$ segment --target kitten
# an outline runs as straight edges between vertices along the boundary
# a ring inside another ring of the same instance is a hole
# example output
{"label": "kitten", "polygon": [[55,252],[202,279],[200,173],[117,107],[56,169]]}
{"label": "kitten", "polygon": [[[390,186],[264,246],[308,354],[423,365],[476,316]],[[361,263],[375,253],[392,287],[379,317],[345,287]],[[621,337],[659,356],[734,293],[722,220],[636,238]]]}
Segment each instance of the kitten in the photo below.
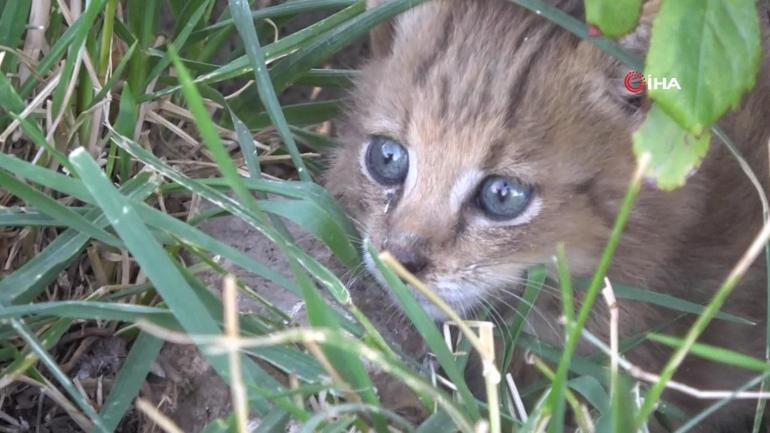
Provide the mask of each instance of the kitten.
{"label": "kitten", "polygon": [[[649,103],[624,92],[621,79],[628,70],[601,51],[541,17],[504,0],[430,0],[372,31],[373,58],[366,64],[355,90],[347,127],[327,175],[326,184],[358,223],[363,236],[391,253],[452,306],[466,315],[486,303],[504,307],[521,288],[527,267],[539,263],[552,264],[557,243],[564,242],[573,277],[588,277],[594,272],[635,166],[630,135],[640,126]],[[648,183],[641,189],[608,276],[612,282],[651,289],[705,305],[761,227],[761,208],[753,187],[726,148],[715,140],[707,157],[684,188],[664,193]],[[765,268],[759,259],[722,309],[758,323],[750,327],[716,319],[699,341],[763,357],[765,335]],[[755,89],[720,123],[747,158],[760,179],[767,179],[767,144],[770,133],[770,74],[765,60]],[[681,336],[694,320],[692,315],[621,299],[619,305],[621,339],[668,323],[662,332]],[[731,390],[752,377],[749,373],[689,356],[674,379],[701,389]],[[561,306],[557,292],[545,288],[529,324],[537,337],[557,345],[563,342],[558,320]],[[741,401],[714,415],[699,432],[732,431],[751,418],[755,401]],[[666,347],[646,343],[627,354],[631,362],[657,372],[671,353]],[[587,327],[608,342],[608,312],[599,299]],[[664,397],[692,415],[711,403],[671,391]],[[630,50],[643,50],[649,33],[650,13],[645,13],[638,31],[622,40]],[[582,1],[568,0],[557,5],[575,16],[581,16]],[[442,314],[417,295],[426,310],[439,320]],[[369,256],[368,269],[377,276]]]}

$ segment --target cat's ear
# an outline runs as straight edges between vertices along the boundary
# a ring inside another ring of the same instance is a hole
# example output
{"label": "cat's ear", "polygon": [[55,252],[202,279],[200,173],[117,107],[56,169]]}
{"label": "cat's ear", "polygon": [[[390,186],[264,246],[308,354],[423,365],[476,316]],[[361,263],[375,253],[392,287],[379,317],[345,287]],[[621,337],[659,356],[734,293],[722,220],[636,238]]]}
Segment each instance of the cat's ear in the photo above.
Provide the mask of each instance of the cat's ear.
{"label": "cat's ear", "polygon": [[[378,25],[371,29],[370,34],[370,46],[373,57],[380,57],[388,55],[391,50],[393,41],[394,25],[393,20],[389,20],[386,22]],[[367,9],[371,9],[389,0],[367,0]]]}
{"label": "cat's ear", "polygon": [[[610,81],[613,87],[612,92],[619,98],[625,109],[633,113],[642,112],[648,103],[646,95],[646,87],[642,73],[618,62],[611,74]],[[658,12],[660,5],[660,0],[648,0],[643,4],[638,25],[633,32],[621,38],[619,42],[623,48],[638,58],[644,59],[649,48],[650,39],[652,28],[652,23]]]}
{"label": "cat's ear", "polygon": [[652,23],[657,14],[660,7],[660,0],[648,0],[643,4],[637,27],[633,32],[621,38],[619,42],[625,49],[642,58],[649,48],[650,38],[652,27]]}

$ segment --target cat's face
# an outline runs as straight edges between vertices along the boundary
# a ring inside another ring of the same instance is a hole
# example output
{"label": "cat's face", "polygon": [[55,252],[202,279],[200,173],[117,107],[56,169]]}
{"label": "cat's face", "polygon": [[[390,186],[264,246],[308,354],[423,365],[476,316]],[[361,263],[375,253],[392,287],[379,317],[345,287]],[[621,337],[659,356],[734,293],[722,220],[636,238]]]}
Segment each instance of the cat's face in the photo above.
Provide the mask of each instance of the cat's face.
{"label": "cat's face", "polygon": [[[601,251],[634,168],[630,135],[644,114],[618,90],[623,70],[596,49],[530,13],[502,0],[431,1],[406,13],[395,22],[386,51],[375,58],[364,69],[355,93],[342,148],[335,153],[326,184],[348,209],[365,237],[382,250],[388,250],[461,314],[487,301],[493,302],[518,289],[528,266],[550,262],[558,242],[565,242],[573,272],[590,273]],[[368,268],[377,276],[370,257],[366,257]],[[439,318],[438,310],[426,304],[428,311]],[[644,230],[645,222],[631,223],[639,229]]]}

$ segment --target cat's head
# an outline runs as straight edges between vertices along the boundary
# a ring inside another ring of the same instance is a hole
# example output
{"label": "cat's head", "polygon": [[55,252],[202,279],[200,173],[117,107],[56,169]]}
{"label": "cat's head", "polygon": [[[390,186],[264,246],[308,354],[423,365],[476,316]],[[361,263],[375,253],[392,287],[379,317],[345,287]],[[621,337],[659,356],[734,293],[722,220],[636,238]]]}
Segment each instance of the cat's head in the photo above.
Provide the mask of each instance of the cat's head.
{"label": "cat's head", "polygon": [[[466,312],[485,301],[494,302],[519,286],[528,266],[550,262],[558,242],[565,243],[571,267],[577,273],[590,273],[600,255],[635,166],[630,135],[644,117],[643,99],[630,94],[622,85],[625,68],[592,46],[540,17],[505,0],[433,0],[408,11],[373,33],[374,58],[365,66],[356,87],[340,149],[335,154],[325,183],[357,221],[363,236],[382,250],[387,250],[459,312]],[[664,196],[643,193],[630,225],[625,245],[657,249],[660,260],[669,253],[661,244],[687,215],[660,215],[659,210],[670,204]],[[669,224],[666,228],[649,233],[656,224]],[[435,308],[425,305],[435,317],[441,316]],[[370,272],[377,273],[367,256]]]}

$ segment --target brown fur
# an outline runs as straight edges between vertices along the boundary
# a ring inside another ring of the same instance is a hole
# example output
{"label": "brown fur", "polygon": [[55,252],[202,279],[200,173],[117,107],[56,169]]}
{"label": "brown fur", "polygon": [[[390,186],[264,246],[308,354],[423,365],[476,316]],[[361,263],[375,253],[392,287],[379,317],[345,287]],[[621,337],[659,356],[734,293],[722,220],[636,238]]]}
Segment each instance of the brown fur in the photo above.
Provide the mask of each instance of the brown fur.
{"label": "brown fur", "polygon": [[[342,147],[334,154],[326,183],[359,224],[363,234],[380,247],[416,248],[429,259],[429,265],[418,276],[459,310],[507,299],[506,291],[520,292],[521,277],[530,264],[551,263],[557,243],[564,242],[573,276],[590,276],[595,269],[635,165],[630,137],[645,115],[619,92],[617,83],[626,70],[598,49],[524,9],[502,0],[432,0],[411,10],[375,33],[376,56],[364,67],[354,98]],[[723,145],[715,141],[704,163],[683,189],[665,193],[648,184],[641,191],[609,273],[610,281],[670,294],[705,304],[761,227],[761,212],[755,191]],[[513,226],[482,224],[472,198],[473,188],[453,206],[452,193],[458,180],[472,171],[516,176],[534,185],[542,209],[529,223]],[[757,262],[723,309],[757,321],[755,328],[715,320],[701,340],[761,357],[764,350],[765,311],[764,266]],[[721,123],[750,162],[760,179],[766,179],[767,143],[770,132],[770,92],[767,62],[763,63],[757,88]],[[371,180],[361,169],[360,157],[368,135],[388,136],[404,144],[415,156],[410,165],[413,186],[390,193]],[[689,356],[675,378],[701,389],[734,389],[751,375]],[[629,337],[674,319],[679,313],[644,304],[620,300],[621,334]],[[531,325],[537,336],[558,344],[563,338],[557,333],[560,304],[554,292],[546,291]],[[668,350],[647,343],[629,354],[630,360],[656,372],[667,359]],[[709,423],[700,431],[717,431],[717,425],[734,425],[740,413],[751,414],[754,402],[741,402],[720,413],[718,423]],[[605,339],[608,314],[600,301],[587,327]],[[693,413],[708,404],[671,392],[667,398]],[[666,328],[664,332],[681,336],[692,321],[692,315]],[[647,30],[643,28],[625,42],[644,45]],[[566,1],[559,6],[578,14],[580,1]]]}

